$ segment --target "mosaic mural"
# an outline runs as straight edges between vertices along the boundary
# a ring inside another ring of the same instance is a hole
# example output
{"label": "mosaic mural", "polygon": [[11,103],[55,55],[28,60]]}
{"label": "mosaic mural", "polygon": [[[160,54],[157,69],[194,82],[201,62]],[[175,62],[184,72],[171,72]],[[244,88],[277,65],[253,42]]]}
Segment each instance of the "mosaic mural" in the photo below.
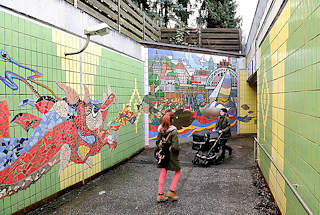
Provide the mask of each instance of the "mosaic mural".
{"label": "mosaic mural", "polygon": [[[1,81],[13,90],[17,90],[18,86],[13,79],[22,80],[29,88],[36,95],[37,99],[25,99],[19,104],[22,106],[29,105],[35,108],[44,115],[41,118],[29,113],[20,113],[13,117],[10,123],[17,123],[27,131],[31,128],[35,129],[29,138],[10,138],[9,129],[9,118],[10,112],[6,100],[1,101],[0,123],[3,127],[0,134],[0,198],[13,194],[18,191],[28,187],[51,169],[55,164],[60,163],[59,174],[71,161],[75,163],[85,163],[92,168],[92,156],[96,155],[106,144],[112,149],[116,149],[118,136],[114,135],[113,131],[118,131],[121,126],[125,126],[129,120],[130,124],[134,124],[136,117],[127,104],[124,109],[120,111],[117,117],[108,121],[108,112],[116,97],[110,88],[102,96],[102,100],[95,100],[91,99],[89,90],[84,84],[84,100],[81,100],[78,93],[72,88],[59,82],[55,82],[65,93],[65,97],[61,98],[57,97],[51,89],[35,81],[34,78],[42,75],[41,73],[21,65],[12,59],[5,50],[1,50],[1,58],[37,74],[36,75],[25,78],[13,72],[5,71],[5,78],[0,76]],[[40,95],[29,81],[48,89],[54,97]]]}
{"label": "mosaic mural", "polygon": [[228,113],[231,121],[232,132],[237,132],[237,121],[244,118],[238,118],[238,95],[239,75],[236,66],[237,60],[233,58],[200,54],[173,51],[157,49],[148,49],[149,58],[148,67],[149,87],[150,85],[149,95],[144,97],[145,110],[149,115],[149,140],[154,141],[160,124],[161,116],[168,111],[174,111],[176,116],[176,125],[179,130],[179,138],[189,137],[194,133],[214,128],[220,109],[224,107],[228,109]]}
{"label": "mosaic mural", "polygon": [[143,109],[138,109],[138,104],[142,104],[143,82],[143,62],[90,42],[86,50],[79,55],[65,57],[63,53],[73,50],[79,50],[83,45],[85,41],[67,33],[41,24],[33,20],[5,12],[0,10],[0,214],[12,214],[75,184],[83,181],[129,157],[144,147]]}

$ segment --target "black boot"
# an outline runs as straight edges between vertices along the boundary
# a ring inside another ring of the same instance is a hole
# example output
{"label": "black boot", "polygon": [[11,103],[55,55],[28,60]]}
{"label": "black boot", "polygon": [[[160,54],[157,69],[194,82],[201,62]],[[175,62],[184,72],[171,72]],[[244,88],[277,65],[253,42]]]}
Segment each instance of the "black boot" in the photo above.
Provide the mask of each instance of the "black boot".
{"label": "black boot", "polygon": [[229,152],[229,156],[233,155],[232,154],[232,148],[228,146],[226,146],[226,147]]}
{"label": "black boot", "polygon": [[221,164],[224,160],[225,158],[225,151],[226,149],[223,145],[222,149],[222,153],[218,159],[218,160]]}

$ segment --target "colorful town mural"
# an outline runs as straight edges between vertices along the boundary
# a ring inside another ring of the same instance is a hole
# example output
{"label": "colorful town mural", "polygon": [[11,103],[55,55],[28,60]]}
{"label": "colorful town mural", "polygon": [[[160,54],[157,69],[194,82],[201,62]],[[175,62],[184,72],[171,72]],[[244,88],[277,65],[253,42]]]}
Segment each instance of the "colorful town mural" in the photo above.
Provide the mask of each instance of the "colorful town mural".
{"label": "colorful town mural", "polygon": [[[12,59],[5,50],[1,50],[1,59],[5,62],[12,63],[19,67],[30,71],[35,74],[26,78],[14,72],[9,71],[5,71],[5,77],[0,76],[0,81],[12,90],[18,90],[20,85],[26,84],[33,93],[36,98],[26,98],[18,105],[23,106],[29,105],[38,110],[42,114],[42,118],[29,113],[20,113],[15,115],[10,122],[10,110],[6,99],[0,101],[0,187],[0,199],[27,188],[38,180],[54,166],[59,163],[59,175],[68,165],[71,162],[78,164],[87,164],[90,168],[93,166],[92,157],[96,155],[107,144],[112,151],[117,147],[119,134],[117,131],[129,121],[132,125],[137,118],[131,110],[130,105],[126,105],[118,114],[114,119],[107,116],[112,105],[116,105],[116,96],[109,86],[99,101],[91,98],[89,90],[87,86],[83,84],[84,98],[82,101],[76,90],[64,84],[57,81],[56,83],[60,89],[64,91],[66,97],[60,98],[48,87],[36,81],[35,78],[42,76],[42,73],[24,66]],[[28,132],[32,127],[33,131],[29,137],[10,138],[10,123],[17,123]],[[33,84],[40,86],[48,90],[53,95],[41,95],[36,89]],[[20,81],[15,83],[15,79]]]}
{"label": "colorful town mural", "polygon": [[223,107],[227,108],[231,120],[232,132],[237,132],[238,112],[238,96],[239,75],[236,69],[236,59],[228,57],[215,56],[200,54],[174,51],[157,49],[148,49],[148,73],[150,90],[148,95],[144,98],[145,110],[149,115],[149,140],[154,141],[156,137],[161,118],[165,112],[170,111],[175,112],[176,118],[176,125],[179,130],[179,138],[190,137],[194,133],[204,130],[212,130],[215,125],[219,111]]}

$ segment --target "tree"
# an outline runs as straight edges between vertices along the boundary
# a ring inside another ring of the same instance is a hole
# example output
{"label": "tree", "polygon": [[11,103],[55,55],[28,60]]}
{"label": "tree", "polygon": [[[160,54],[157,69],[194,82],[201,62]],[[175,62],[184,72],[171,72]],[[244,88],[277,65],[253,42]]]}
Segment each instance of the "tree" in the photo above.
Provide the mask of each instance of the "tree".
{"label": "tree", "polygon": [[158,79],[158,75],[157,74],[153,74],[149,72],[149,84],[153,84],[152,83],[157,81]]}
{"label": "tree", "polygon": [[191,0],[151,0],[153,1],[147,0],[133,0],[133,1],[137,6],[142,7],[143,10],[146,11],[147,15],[158,22],[163,27],[169,27],[169,22],[173,20],[173,23],[181,23],[181,22],[187,25],[189,16],[194,12],[189,10],[188,9],[188,5],[191,5]]}
{"label": "tree", "polygon": [[169,41],[169,43],[173,44],[182,45],[189,45],[189,44],[185,42],[185,36],[189,34],[188,27],[185,23],[180,23],[176,25],[177,31],[176,35],[175,36],[170,38]]}
{"label": "tree", "polygon": [[197,20],[199,26],[201,27],[205,26],[208,28],[240,28],[241,22],[241,18],[236,16],[236,11],[238,4],[237,6],[236,0],[204,0],[199,10],[200,15]]}
{"label": "tree", "polygon": [[166,56],[163,56],[159,59],[162,61],[166,61],[167,65],[168,64],[170,68],[173,68],[173,65],[170,59]]}
{"label": "tree", "polygon": [[175,77],[175,73],[173,72],[169,72],[168,71],[167,76],[171,77]]}
{"label": "tree", "polygon": [[173,9],[174,4],[173,0],[157,0],[153,1],[150,1],[149,4],[149,8],[148,15],[153,19],[159,22],[162,27],[168,27],[170,19],[172,18],[173,14]]}
{"label": "tree", "polygon": [[164,97],[164,94],[162,90],[160,90],[162,89],[158,90],[155,94],[156,97]]}
{"label": "tree", "polygon": [[144,9],[142,10],[149,11],[149,7],[148,0],[133,0],[133,1],[138,7],[142,7]]}
{"label": "tree", "polygon": [[[149,17],[159,22],[162,27],[169,27],[170,20],[174,22],[172,23],[177,23],[182,22],[186,24],[190,14],[193,12],[189,11],[188,10],[188,4],[190,4],[190,0],[155,0],[151,1],[148,1],[147,13]],[[136,1],[141,1],[139,0],[133,0]]]}
{"label": "tree", "polygon": [[189,17],[192,13],[191,11],[188,11],[188,5],[190,4],[190,0],[177,0],[177,3],[179,7],[176,7],[174,11],[177,16],[181,21],[183,23],[187,25],[189,23],[187,22]]}

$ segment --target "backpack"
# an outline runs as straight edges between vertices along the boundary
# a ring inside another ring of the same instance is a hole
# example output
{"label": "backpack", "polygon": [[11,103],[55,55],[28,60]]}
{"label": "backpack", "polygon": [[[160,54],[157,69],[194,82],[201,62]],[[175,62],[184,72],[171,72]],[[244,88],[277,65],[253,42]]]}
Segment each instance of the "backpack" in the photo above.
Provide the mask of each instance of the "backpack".
{"label": "backpack", "polygon": [[168,140],[171,134],[170,132],[166,138],[162,137],[158,144],[157,143],[157,148],[155,149],[154,156],[157,162],[158,166],[162,168],[166,167],[170,159],[170,153],[169,148],[171,145],[171,143],[168,143]]}

